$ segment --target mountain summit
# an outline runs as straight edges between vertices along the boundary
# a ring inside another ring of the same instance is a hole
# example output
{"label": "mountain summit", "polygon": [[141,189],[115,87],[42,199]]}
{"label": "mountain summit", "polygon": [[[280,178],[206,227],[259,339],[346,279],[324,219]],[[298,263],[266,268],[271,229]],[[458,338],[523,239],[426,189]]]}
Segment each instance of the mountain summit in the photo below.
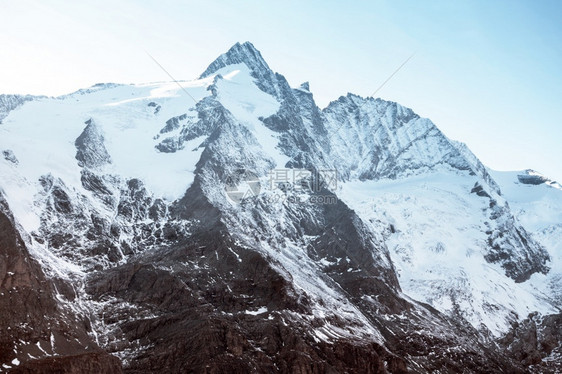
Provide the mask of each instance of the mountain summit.
{"label": "mountain summit", "polygon": [[278,77],[269,67],[258,50],[249,41],[242,44],[237,43],[225,53],[221,55],[212,63],[208,67],[201,75],[200,79],[208,77],[216,73],[223,68],[233,65],[244,64],[250,71],[253,78],[254,76],[256,85],[265,92],[279,98],[281,94],[278,81]]}
{"label": "mountain summit", "polygon": [[0,367],[18,372],[163,372],[263,373],[554,372],[561,369],[560,305],[562,190],[534,172],[497,173],[486,168],[464,144],[450,140],[430,121],[397,103],[347,94],[320,110],[307,83],[293,89],[282,75],[272,71],[253,45],[246,41],[218,57],[197,80],[183,84],[100,85],[58,98],[0,96],[0,307],[9,312],[0,316]]}
{"label": "mountain summit", "polygon": [[220,69],[229,65],[244,64],[254,73],[270,71],[269,67],[258,50],[249,42],[242,43],[244,44],[237,43],[225,53],[221,55],[213,62],[209,66],[201,75],[200,79],[205,78],[215,73]]}

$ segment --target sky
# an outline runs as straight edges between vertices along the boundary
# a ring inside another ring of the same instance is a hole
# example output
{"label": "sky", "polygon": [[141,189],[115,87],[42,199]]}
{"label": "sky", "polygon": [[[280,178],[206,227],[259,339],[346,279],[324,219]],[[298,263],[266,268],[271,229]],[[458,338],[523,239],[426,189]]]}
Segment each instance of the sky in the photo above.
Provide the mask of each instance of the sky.
{"label": "sky", "polygon": [[251,41],[261,53],[272,69],[284,75],[293,87],[307,80],[320,108],[348,92],[369,97],[411,54],[416,55],[375,95],[411,108],[420,115],[431,119],[449,138],[464,142],[488,166],[497,170],[533,169],[562,182],[562,0],[521,1],[514,0],[428,1],[270,1],[258,0],[226,1],[211,0],[201,1],[110,1],[0,0],[0,93],[60,95],[101,82],[139,83],[169,80],[168,76],[148,57],[147,51],[178,80],[196,79],[217,56],[237,42]]}

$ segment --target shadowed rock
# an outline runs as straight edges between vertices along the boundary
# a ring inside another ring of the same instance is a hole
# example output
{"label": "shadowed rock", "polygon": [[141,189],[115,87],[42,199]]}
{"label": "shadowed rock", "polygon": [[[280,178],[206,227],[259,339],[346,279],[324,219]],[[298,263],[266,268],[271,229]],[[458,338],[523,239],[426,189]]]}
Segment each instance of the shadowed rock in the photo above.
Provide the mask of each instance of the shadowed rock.
{"label": "shadowed rock", "polygon": [[111,162],[111,158],[104,145],[104,138],[99,128],[91,118],[85,122],[87,126],[81,134],[75,141],[75,145],[77,149],[76,158],[79,162],[79,165],[83,167],[93,168],[100,167]]}

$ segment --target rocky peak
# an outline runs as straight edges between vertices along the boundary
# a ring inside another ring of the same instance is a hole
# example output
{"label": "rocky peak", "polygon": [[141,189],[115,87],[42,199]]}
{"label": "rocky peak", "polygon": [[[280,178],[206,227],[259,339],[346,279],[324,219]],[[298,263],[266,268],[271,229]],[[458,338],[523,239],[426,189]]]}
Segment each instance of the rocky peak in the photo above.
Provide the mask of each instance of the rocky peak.
{"label": "rocky peak", "polygon": [[105,147],[103,134],[95,122],[91,118],[84,123],[87,125],[81,135],[76,139],[75,144],[77,151],[76,158],[79,162],[80,166],[83,166],[91,168],[95,167],[99,167],[111,162],[111,158]]}
{"label": "rocky peak", "polygon": [[249,69],[253,78],[255,78],[256,85],[263,91],[283,101],[290,90],[289,86],[284,77],[278,74],[273,72],[263,58],[260,52],[249,42],[242,43],[244,44],[237,43],[233,46],[225,53],[221,55],[212,63],[208,67],[201,75],[200,79],[208,77],[214,74],[219,70],[230,65],[245,64]]}
{"label": "rocky peak", "polygon": [[218,70],[226,66],[243,63],[247,65],[253,73],[257,74],[262,73],[271,72],[269,67],[258,50],[249,42],[242,43],[244,44],[237,43],[233,46],[225,53],[219,56],[215,61],[211,63],[205,71],[201,74],[200,78],[205,78],[213,74]]}

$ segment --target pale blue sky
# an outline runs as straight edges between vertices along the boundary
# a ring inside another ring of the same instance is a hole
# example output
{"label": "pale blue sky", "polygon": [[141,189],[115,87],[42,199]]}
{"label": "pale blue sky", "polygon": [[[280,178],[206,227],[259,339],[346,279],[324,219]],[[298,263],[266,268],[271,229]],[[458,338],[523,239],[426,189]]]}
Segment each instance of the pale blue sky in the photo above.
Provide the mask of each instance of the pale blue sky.
{"label": "pale blue sky", "polygon": [[534,168],[562,182],[562,21],[562,1],[357,1],[344,3],[340,1],[157,1],[66,1],[0,0],[0,92],[57,95],[100,82],[143,82],[168,80],[167,76],[143,52],[148,51],[178,79],[192,79],[199,75],[211,61],[237,41],[250,41],[258,48],[273,69],[285,75],[294,87],[307,79],[320,107],[348,92],[369,96],[412,52],[417,54],[376,96],[396,101],[431,119],[451,138],[465,142],[487,166],[501,170]]}

